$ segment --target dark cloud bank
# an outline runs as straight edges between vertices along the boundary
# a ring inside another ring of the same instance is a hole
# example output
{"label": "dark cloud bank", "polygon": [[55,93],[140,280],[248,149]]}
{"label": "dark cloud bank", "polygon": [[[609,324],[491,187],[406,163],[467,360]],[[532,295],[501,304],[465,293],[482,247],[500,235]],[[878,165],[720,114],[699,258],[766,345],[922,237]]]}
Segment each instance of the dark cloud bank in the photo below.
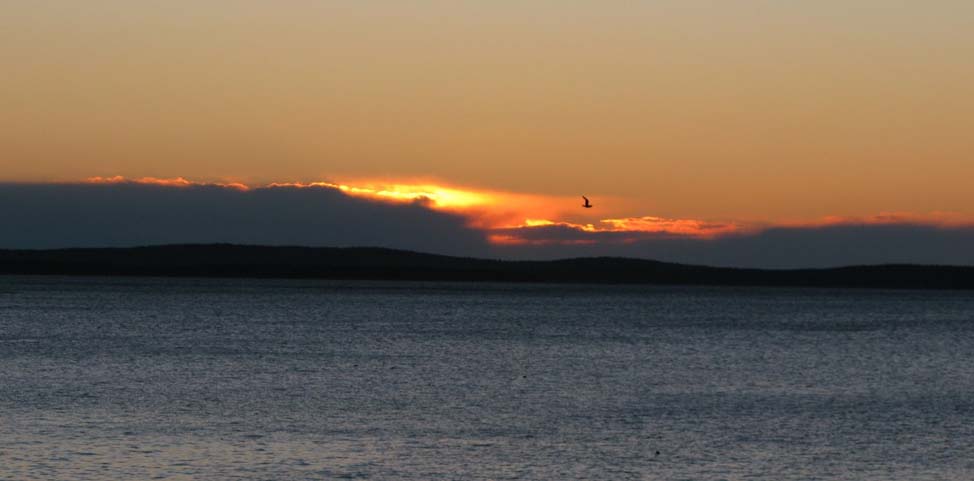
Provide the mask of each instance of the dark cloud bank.
{"label": "dark cloud bank", "polygon": [[590,245],[528,245],[490,246],[486,241],[486,233],[467,227],[463,217],[432,211],[421,204],[392,204],[355,198],[327,188],[268,187],[245,191],[219,186],[170,187],[147,184],[123,183],[115,184],[0,184],[0,248],[116,247],[184,243],[225,243],[315,246],[377,246],[453,255],[523,259],[546,259],[583,256],[626,256],[705,265],[783,268],[898,263],[974,265],[974,228],[941,228],[918,225],[844,225],[810,228],[773,228],[755,234],[724,237],[712,240],[663,237],[622,243],[617,233],[582,233],[555,226],[516,232],[522,238],[599,241]]}
{"label": "dark cloud bank", "polygon": [[120,183],[114,184],[0,184],[0,248],[117,247],[185,243],[227,243],[314,246],[370,246],[406,249],[458,255],[488,255],[483,233],[465,227],[463,218],[432,211],[420,204],[390,204],[354,198],[328,188],[271,187],[246,191],[218,186],[169,187],[149,184]]}

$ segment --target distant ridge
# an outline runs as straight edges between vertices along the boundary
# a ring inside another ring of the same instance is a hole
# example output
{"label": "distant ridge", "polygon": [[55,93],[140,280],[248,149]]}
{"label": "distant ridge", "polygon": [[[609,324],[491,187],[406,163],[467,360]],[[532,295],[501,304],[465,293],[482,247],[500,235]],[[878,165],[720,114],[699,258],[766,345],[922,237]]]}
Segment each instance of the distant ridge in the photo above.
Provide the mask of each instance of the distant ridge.
{"label": "distant ridge", "polygon": [[769,270],[706,267],[627,258],[598,257],[543,261],[506,261],[455,257],[379,248],[285,247],[209,244],[205,245],[174,245],[126,248],[88,248],[45,250],[0,250],[0,274],[138,276],[221,277],[468,281],[570,283],[668,284],[675,285],[782,286],[946,289],[974,289],[974,267],[960,266],[890,265],[858,266],[824,269]]}

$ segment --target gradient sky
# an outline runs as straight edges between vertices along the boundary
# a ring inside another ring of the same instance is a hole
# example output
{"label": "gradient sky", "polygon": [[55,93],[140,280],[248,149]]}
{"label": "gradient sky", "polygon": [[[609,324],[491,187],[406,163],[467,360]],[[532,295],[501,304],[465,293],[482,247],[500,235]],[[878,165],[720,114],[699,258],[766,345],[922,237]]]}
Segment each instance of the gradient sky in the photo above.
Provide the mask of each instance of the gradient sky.
{"label": "gradient sky", "polygon": [[974,218],[974,2],[959,0],[916,2],[882,0],[601,2],[582,0],[341,2],[337,1],[173,0],[168,2],[13,0],[0,5],[0,182],[72,181],[97,176],[155,177],[243,183],[415,181],[563,199],[574,209],[578,193],[596,198],[600,211],[563,214],[572,222],[598,222],[606,218],[654,216],[724,222],[815,222],[827,216],[866,217],[889,212]]}

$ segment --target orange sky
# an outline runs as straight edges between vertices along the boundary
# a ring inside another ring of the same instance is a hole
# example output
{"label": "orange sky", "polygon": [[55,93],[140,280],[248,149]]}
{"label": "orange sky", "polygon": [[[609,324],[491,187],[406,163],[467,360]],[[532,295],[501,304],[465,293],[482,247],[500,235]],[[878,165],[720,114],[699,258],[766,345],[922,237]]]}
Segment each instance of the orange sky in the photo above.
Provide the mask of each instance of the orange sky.
{"label": "orange sky", "polygon": [[[256,185],[329,181],[364,188],[401,185],[464,186],[457,191],[491,194],[462,207],[483,225],[516,225],[520,217],[618,230],[620,218],[641,228],[687,229],[695,224],[811,223],[827,218],[876,219],[886,213],[933,222],[974,217],[974,134],[974,1],[895,2],[872,0],[802,2],[666,0],[613,5],[592,1],[323,2],[234,0],[147,2],[119,0],[12,0],[0,7],[0,181],[78,180],[93,176],[177,178]],[[593,213],[575,209],[581,193],[598,200]]]}

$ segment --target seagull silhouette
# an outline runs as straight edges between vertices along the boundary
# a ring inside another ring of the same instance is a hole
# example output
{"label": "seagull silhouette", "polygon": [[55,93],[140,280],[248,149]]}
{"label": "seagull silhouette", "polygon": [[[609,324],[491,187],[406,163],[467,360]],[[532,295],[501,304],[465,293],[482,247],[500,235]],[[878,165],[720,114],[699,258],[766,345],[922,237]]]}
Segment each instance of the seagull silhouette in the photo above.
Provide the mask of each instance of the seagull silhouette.
{"label": "seagull silhouette", "polygon": [[587,208],[591,208],[593,207],[588,198],[584,196],[582,196],[585,202],[582,206],[582,207]]}

